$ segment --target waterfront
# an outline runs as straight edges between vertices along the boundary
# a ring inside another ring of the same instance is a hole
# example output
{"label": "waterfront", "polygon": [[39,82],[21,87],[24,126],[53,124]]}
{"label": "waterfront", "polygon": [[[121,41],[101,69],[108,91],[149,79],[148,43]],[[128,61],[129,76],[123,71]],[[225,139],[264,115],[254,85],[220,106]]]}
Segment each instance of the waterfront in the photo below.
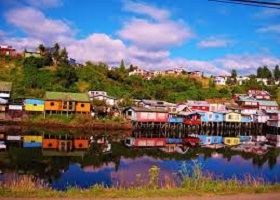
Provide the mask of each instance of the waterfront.
{"label": "waterfront", "polygon": [[160,170],[160,181],[164,183],[167,177],[171,178],[173,184],[180,185],[182,178],[182,169],[187,172],[194,165],[199,165],[201,169],[204,173],[210,173],[213,178],[246,180],[248,176],[264,183],[280,183],[280,160],[278,148],[268,148],[268,152],[264,155],[235,151],[227,147],[218,149],[200,148],[190,148],[186,154],[170,153],[165,153],[156,148],[129,148],[125,146],[123,141],[127,136],[131,136],[131,132],[113,131],[92,131],[82,132],[77,130],[47,129],[38,129],[14,126],[2,126],[5,132],[1,132],[2,142],[10,136],[22,136],[33,135],[46,137],[53,136],[60,137],[64,142],[66,137],[71,139],[76,138],[83,138],[87,141],[94,141],[87,147],[77,146],[77,148],[67,147],[66,143],[61,143],[62,147],[59,149],[44,148],[44,144],[37,146],[24,146],[22,142],[10,141],[6,141],[7,148],[0,151],[0,167],[1,173],[0,178],[1,182],[15,180],[19,177],[26,175],[34,178],[55,189],[64,190],[70,187],[88,188],[96,184],[102,184],[107,187],[115,187],[120,186],[125,187],[138,184],[137,179],[140,175],[144,182],[147,178],[149,169],[153,166],[158,166]]}

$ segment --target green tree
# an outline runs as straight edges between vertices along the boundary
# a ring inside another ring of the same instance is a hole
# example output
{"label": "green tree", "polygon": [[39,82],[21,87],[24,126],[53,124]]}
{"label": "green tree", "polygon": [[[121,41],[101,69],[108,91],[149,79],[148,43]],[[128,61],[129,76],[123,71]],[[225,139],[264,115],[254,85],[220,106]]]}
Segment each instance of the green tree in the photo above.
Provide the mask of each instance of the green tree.
{"label": "green tree", "polygon": [[65,88],[68,89],[78,80],[77,74],[74,67],[70,65],[64,64],[63,64],[57,69],[56,74],[56,76],[59,83],[60,84]]}
{"label": "green tree", "polygon": [[60,45],[57,43],[55,43],[54,48],[53,57],[55,61],[56,65],[58,61],[60,56]]}
{"label": "green tree", "polygon": [[237,70],[235,69],[233,69],[231,73],[231,77],[235,79],[236,79],[237,75]]}
{"label": "green tree", "polygon": [[44,54],[45,52],[45,48],[43,44],[40,44],[37,49],[40,51],[40,54]]}
{"label": "green tree", "polygon": [[122,59],[119,67],[119,71],[122,73],[125,73],[126,71],[126,69],[125,64],[123,59]]}
{"label": "green tree", "polygon": [[274,71],[274,78],[277,82],[280,78],[280,72],[279,67],[280,66],[276,65]]}

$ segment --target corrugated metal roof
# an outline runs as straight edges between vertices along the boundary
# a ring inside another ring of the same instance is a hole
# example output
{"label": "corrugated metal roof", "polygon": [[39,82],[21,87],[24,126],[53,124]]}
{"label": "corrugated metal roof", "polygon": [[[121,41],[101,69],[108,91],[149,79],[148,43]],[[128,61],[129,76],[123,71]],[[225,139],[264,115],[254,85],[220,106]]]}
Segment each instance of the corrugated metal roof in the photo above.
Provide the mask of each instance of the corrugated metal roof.
{"label": "corrugated metal roof", "polygon": [[62,100],[71,101],[75,101],[90,102],[90,100],[87,94],[85,93],[73,93],[57,92],[46,92],[45,95],[45,100]]}
{"label": "corrugated metal roof", "polygon": [[12,82],[8,82],[0,81],[0,91],[11,91],[12,87]]}
{"label": "corrugated metal roof", "polygon": [[167,113],[168,111],[164,109],[160,108],[153,108],[139,107],[131,107],[124,110],[126,110],[130,109],[130,108],[137,112],[156,112]]}
{"label": "corrugated metal roof", "polygon": [[275,101],[269,101],[259,100],[258,103],[259,101],[259,105],[270,106],[278,106],[277,102]]}

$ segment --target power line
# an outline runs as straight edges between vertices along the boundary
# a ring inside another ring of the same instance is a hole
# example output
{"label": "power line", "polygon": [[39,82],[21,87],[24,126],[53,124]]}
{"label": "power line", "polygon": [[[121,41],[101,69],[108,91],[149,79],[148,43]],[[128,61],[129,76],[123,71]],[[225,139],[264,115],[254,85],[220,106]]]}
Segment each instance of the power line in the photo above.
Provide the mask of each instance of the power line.
{"label": "power line", "polygon": [[[263,3],[258,4],[247,1],[235,0],[207,0],[210,1],[225,3],[234,4],[244,5],[258,7],[267,8],[276,9],[280,9],[280,4],[279,2],[279,7],[277,6],[269,6],[266,4],[261,4]],[[266,3],[268,3],[267,1]]]}

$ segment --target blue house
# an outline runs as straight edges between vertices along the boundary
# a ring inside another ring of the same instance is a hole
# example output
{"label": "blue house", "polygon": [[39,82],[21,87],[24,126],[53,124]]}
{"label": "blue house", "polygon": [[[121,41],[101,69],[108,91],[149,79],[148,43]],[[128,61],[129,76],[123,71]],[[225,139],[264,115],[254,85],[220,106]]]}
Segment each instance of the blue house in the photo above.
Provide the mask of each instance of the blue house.
{"label": "blue house", "polygon": [[168,122],[177,123],[182,123],[183,121],[183,116],[176,113],[169,113],[168,120]]}
{"label": "blue house", "polygon": [[200,113],[202,117],[201,120],[202,118],[202,122],[223,122],[224,116],[223,118],[223,113],[213,112],[200,112]]}
{"label": "blue house", "polygon": [[241,122],[246,123],[248,123],[252,122],[252,119],[250,115],[242,114],[241,115]]}
{"label": "blue house", "polygon": [[252,141],[252,136],[241,135],[239,136],[240,140],[241,143],[248,142]]}

